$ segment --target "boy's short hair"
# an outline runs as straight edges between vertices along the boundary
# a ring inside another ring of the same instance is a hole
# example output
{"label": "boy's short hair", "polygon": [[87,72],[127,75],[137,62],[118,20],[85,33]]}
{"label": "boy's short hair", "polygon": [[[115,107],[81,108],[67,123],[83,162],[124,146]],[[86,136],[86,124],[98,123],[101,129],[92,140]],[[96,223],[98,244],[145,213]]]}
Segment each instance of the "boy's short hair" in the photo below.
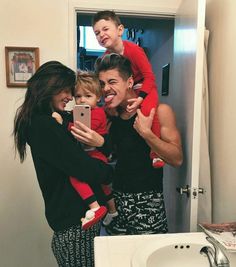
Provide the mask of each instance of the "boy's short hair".
{"label": "boy's short hair", "polygon": [[102,58],[98,58],[95,63],[95,71],[98,76],[100,72],[105,71],[116,69],[124,80],[128,80],[128,78],[132,76],[132,72],[131,63],[127,58],[121,55],[114,53],[110,53],[112,54],[107,54]]}
{"label": "boy's short hair", "polygon": [[92,93],[96,95],[99,99],[100,96],[101,98],[102,92],[99,80],[95,73],[94,73],[90,71],[78,71],[77,78],[77,82],[75,88],[75,92],[78,88],[82,88],[82,90],[87,90]]}
{"label": "boy's short hair", "polygon": [[92,20],[92,26],[93,26],[99,21],[103,19],[105,20],[109,20],[113,21],[116,25],[117,26],[121,25],[121,23],[120,19],[116,14],[114,11],[110,10],[103,10],[105,11],[100,11],[95,14]]}

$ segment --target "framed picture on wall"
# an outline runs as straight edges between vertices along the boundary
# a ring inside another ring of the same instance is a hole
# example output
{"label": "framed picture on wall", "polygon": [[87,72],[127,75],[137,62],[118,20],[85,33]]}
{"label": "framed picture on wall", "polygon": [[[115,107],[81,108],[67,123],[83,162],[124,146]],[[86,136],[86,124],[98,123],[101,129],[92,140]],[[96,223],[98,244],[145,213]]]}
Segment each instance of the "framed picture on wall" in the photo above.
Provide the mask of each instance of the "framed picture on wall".
{"label": "framed picture on wall", "polygon": [[39,48],[37,47],[16,47],[6,46],[5,49],[6,74],[6,81],[7,87],[26,87],[27,83],[27,82],[32,76],[35,72],[39,66]]}

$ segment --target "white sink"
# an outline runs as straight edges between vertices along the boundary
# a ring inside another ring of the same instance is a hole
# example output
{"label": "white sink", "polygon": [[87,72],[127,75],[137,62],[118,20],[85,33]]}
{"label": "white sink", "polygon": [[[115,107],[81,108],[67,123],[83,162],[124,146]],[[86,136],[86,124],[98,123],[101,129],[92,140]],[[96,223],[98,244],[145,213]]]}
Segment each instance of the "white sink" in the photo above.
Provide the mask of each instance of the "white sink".
{"label": "white sink", "polygon": [[158,238],[138,248],[133,255],[131,261],[131,266],[134,267],[197,267],[209,267],[209,262],[206,256],[199,251],[205,246],[211,246],[209,242],[202,240],[197,240],[188,235],[182,235],[181,238],[176,236],[168,236],[164,239],[158,240]]}
{"label": "white sink", "polygon": [[[205,254],[199,254],[202,247],[211,245],[206,239],[206,235],[200,231],[196,233],[185,233],[169,234],[122,236],[101,236],[95,238],[95,267],[164,267],[209,267],[209,263]],[[229,257],[231,267],[236,267],[236,253],[227,253],[228,259]]]}

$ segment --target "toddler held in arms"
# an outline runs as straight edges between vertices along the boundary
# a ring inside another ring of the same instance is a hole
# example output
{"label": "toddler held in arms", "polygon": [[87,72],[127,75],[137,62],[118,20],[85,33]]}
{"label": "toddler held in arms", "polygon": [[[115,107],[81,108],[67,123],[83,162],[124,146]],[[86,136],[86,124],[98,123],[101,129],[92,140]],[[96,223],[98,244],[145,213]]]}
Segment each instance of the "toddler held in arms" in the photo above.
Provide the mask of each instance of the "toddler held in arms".
{"label": "toddler held in arms", "polygon": [[[98,106],[102,93],[99,81],[95,74],[91,72],[85,71],[78,72],[77,81],[74,94],[76,105],[89,105],[91,108],[91,129],[95,131],[105,138],[108,138],[107,123],[106,115],[103,108]],[[107,208],[104,206],[100,206],[92,189],[90,185],[79,180],[73,177],[70,177],[71,184],[85,202],[88,205],[89,209],[86,213],[84,218],[82,218],[82,228],[87,229],[96,223],[100,220],[107,214],[107,215],[103,221],[104,225],[108,225],[114,217],[118,215],[110,186],[105,184],[101,185],[103,191],[105,195],[107,203]],[[100,152],[98,148],[94,147],[89,147],[85,145],[84,150],[92,157],[101,160],[106,163],[109,163],[107,158],[111,152],[109,145],[105,146],[107,151]],[[54,112],[52,115],[57,121],[58,123],[62,124],[63,122],[61,117],[59,113]],[[74,124],[70,123],[66,126],[69,130]]]}

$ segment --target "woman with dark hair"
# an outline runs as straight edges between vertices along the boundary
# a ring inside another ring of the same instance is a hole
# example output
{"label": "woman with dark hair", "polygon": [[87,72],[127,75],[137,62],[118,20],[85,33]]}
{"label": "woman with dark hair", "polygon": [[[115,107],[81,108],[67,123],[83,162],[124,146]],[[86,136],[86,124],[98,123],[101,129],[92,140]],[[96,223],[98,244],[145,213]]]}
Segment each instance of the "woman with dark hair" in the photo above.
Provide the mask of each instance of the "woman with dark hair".
{"label": "woman with dark hair", "polygon": [[[130,61],[126,58],[117,54],[109,54],[97,60],[95,68],[98,75],[104,92],[105,101],[107,109],[112,109],[116,108],[118,115],[111,118],[110,136],[116,149],[117,162],[115,168],[113,183],[114,197],[118,214],[118,216],[112,218],[111,222],[106,228],[108,234],[114,235],[137,234],[154,234],[167,232],[167,221],[165,211],[163,192],[163,168],[156,169],[152,167],[152,161],[148,156],[151,150],[154,152],[167,163],[176,166],[180,166],[182,162],[182,151],[180,135],[176,127],[174,114],[170,108],[159,104],[158,110],[152,109],[149,116],[144,116],[140,109],[129,112],[126,110],[130,100],[134,98],[136,94],[133,88],[134,83]],[[151,128],[155,113],[160,117],[160,126],[161,138],[157,137],[153,132]]]}
{"label": "woman with dark hair", "polygon": [[[19,154],[21,162],[25,160],[27,143],[30,148],[39,184],[41,189],[45,204],[45,212],[47,220],[54,233],[52,241],[52,248],[59,266],[90,267],[94,265],[93,241],[95,236],[99,235],[100,225],[97,224],[85,231],[81,228],[81,220],[87,208],[84,202],[71,185],[69,178],[71,176],[75,177],[82,181],[89,183],[101,203],[104,203],[103,196],[100,185],[102,183],[106,183],[110,180],[112,173],[112,168],[101,161],[90,157],[82,148],[80,142],[75,142],[79,132],[81,141],[81,131],[74,127],[72,129],[72,136],[66,128],[56,122],[52,115],[54,111],[58,112],[62,115],[64,120],[69,118],[64,110],[67,103],[73,99],[72,97],[76,80],[76,75],[72,70],[59,62],[55,61],[51,61],[42,65],[30,79],[27,84],[27,90],[23,104],[17,110],[14,121],[14,133],[15,147]],[[92,146],[102,147],[104,143],[104,138],[92,130],[85,128],[82,138],[85,143]]]}

